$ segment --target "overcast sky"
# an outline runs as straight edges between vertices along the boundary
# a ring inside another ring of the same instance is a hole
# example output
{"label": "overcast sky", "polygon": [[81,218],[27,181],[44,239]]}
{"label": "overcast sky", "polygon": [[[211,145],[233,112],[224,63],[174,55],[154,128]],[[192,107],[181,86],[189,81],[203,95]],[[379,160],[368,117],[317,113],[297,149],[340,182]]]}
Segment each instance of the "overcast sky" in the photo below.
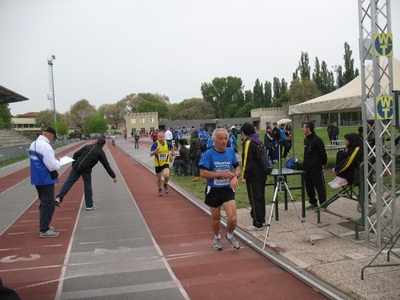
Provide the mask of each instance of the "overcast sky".
{"label": "overcast sky", "polygon": [[[308,52],[313,71],[315,57],[325,61],[333,72],[333,65],[343,65],[344,43],[348,42],[353,51],[356,67],[360,66],[358,43],[359,35],[358,0],[203,0],[197,1],[179,0],[0,0],[0,85],[26,96],[30,100],[9,105],[13,115],[50,109],[50,101],[46,98],[50,92],[47,58],[54,54],[56,58],[53,65],[55,88],[56,110],[61,113],[67,112],[72,104],[82,99],[86,99],[97,108],[104,103],[115,103],[131,93],[158,93],[168,96],[172,104],[194,97],[201,97],[201,83],[210,82],[216,77],[236,76],[242,78],[245,90],[252,89],[256,80],[272,82],[273,77],[284,78],[289,84],[302,52]],[[394,52],[399,58],[400,22],[394,12],[400,12],[400,0],[392,0],[392,25],[394,37]]]}

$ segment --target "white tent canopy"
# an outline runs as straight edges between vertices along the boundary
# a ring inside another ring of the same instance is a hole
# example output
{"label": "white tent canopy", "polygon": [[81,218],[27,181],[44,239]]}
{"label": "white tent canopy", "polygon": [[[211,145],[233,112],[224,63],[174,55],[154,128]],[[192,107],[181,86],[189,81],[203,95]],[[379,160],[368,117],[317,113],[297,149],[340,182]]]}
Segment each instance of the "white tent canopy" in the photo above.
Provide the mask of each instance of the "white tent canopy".
{"label": "white tent canopy", "polygon": [[[330,93],[295,105],[289,106],[289,115],[314,114],[341,112],[357,112],[361,111],[362,86],[361,79],[361,74],[347,84],[340,88]],[[400,61],[393,57],[393,84],[394,90],[400,90]]]}

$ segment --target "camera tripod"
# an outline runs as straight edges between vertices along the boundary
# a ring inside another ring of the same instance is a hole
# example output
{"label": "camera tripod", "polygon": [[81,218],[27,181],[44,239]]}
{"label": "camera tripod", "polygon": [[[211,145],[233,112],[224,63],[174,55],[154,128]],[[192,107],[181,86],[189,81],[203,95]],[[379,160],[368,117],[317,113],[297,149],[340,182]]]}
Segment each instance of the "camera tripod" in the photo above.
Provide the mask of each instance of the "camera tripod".
{"label": "camera tripod", "polygon": [[278,150],[278,158],[279,156],[278,165],[278,175],[275,188],[274,195],[271,207],[271,210],[266,228],[266,233],[263,246],[263,250],[265,249],[266,241],[269,235],[270,228],[274,210],[276,205],[278,205],[277,200],[278,192],[281,193],[282,191],[282,187],[284,187],[289,195],[291,199],[291,201],[295,209],[304,229],[305,230],[310,241],[313,246],[314,244],[304,223],[305,221],[302,217],[296,205],[295,201],[289,188],[286,182],[285,178],[282,174],[282,164],[280,152],[281,150],[281,146],[279,143]]}

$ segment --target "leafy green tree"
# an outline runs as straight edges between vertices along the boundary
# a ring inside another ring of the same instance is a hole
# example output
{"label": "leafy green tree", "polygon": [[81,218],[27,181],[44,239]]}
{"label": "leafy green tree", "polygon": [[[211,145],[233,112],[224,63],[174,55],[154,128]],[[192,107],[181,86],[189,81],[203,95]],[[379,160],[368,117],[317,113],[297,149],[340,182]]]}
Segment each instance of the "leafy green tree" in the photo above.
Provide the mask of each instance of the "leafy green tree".
{"label": "leafy green tree", "polygon": [[257,79],[253,88],[253,100],[255,107],[263,107],[265,101],[264,100],[264,92],[263,85],[264,84],[260,83],[259,79]]}
{"label": "leafy green tree", "polygon": [[154,101],[145,101],[141,104],[139,106],[137,111],[140,112],[158,112],[158,116],[160,119],[165,118],[168,116],[168,108],[166,103],[161,102],[157,100],[158,101],[152,102]]}
{"label": "leafy green tree", "polygon": [[280,88],[280,94],[281,96],[287,93],[288,89],[288,87],[287,83],[284,78],[281,79]]}
{"label": "leafy green tree", "polygon": [[315,83],[317,87],[321,92],[322,89],[322,83],[321,72],[322,74],[321,67],[319,61],[319,60],[317,57],[315,58],[314,71],[312,75],[312,78]]}
{"label": "leafy green tree", "polygon": [[125,109],[125,104],[122,100],[114,104],[105,104],[101,105],[98,109],[98,112],[102,114],[107,120],[109,125],[112,125],[113,128],[118,128],[118,124],[123,123],[124,123],[125,119],[126,110]]}
{"label": "leafy green tree", "polygon": [[201,90],[203,98],[208,102],[212,104],[215,112],[215,116],[218,118],[225,118],[230,117],[229,112],[226,108],[230,105],[236,103],[236,104],[241,100],[239,99],[244,99],[243,92],[243,84],[241,78],[229,76],[225,78],[214,78],[211,83],[203,83],[201,86]]}
{"label": "leafy green tree", "polygon": [[274,100],[278,99],[281,95],[281,84],[279,80],[279,78],[275,77],[273,79],[273,94],[274,92],[273,100]]}
{"label": "leafy green tree", "polygon": [[87,117],[86,118],[84,126],[84,133],[87,134],[94,133],[98,133],[102,134],[107,131],[108,126],[107,119],[105,119],[103,115],[99,113],[95,114],[93,114]]}
{"label": "leafy green tree", "polygon": [[5,104],[0,104],[0,129],[11,129],[12,125],[11,121],[12,117],[8,104],[7,103]]}
{"label": "leafy green tree", "polygon": [[[34,122],[43,128],[50,126],[55,126],[54,121],[54,116],[53,111],[49,110],[51,109],[45,109],[47,110],[40,111],[38,115],[37,115]],[[61,121],[59,122],[65,121],[65,117],[64,115],[57,112],[56,113],[56,118],[57,122]]]}
{"label": "leafy green tree", "polygon": [[289,103],[292,105],[304,102],[305,101],[312,99],[321,95],[321,93],[318,89],[314,81],[312,81],[309,79],[305,79],[301,81],[300,79],[296,79],[292,81],[291,86],[288,92],[288,97],[289,95],[290,99]]}
{"label": "leafy green tree", "polygon": [[185,99],[180,103],[174,106],[176,117],[177,119],[182,120],[204,119],[208,119],[215,118],[214,110],[211,103],[207,102],[203,99],[199,98],[192,98],[190,99]]}
{"label": "leafy green tree", "polygon": [[83,128],[86,122],[85,123],[86,118],[93,115],[97,113],[95,106],[91,105],[88,100],[85,99],[81,99],[72,105],[70,109],[70,117],[72,124],[79,127],[83,130]]}
{"label": "leafy green tree", "polygon": [[288,93],[283,93],[279,98],[274,100],[271,105],[271,107],[283,107],[288,103],[290,99]]}
{"label": "leafy green tree", "polygon": [[134,93],[132,93],[126,96],[121,100],[118,102],[122,102],[121,104],[123,105],[126,113],[137,113],[137,108],[144,100],[143,98]]}
{"label": "leafy green tree", "polygon": [[332,71],[329,71],[327,65],[325,61],[322,61],[321,68],[320,77],[321,83],[320,81],[320,86],[317,85],[318,89],[321,91],[322,95],[329,93],[335,90],[334,76]]}
{"label": "leafy green tree", "polygon": [[264,91],[265,99],[264,107],[270,107],[272,102],[273,97],[272,96],[272,86],[271,82],[267,81],[266,81],[264,85],[265,93]]}
{"label": "leafy green tree", "polygon": [[307,52],[301,52],[301,56],[297,70],[298,70],[301,80],[305,80],[306,78],[310,79],[311,78],[310,73],[309,57]]}
{"label": "leafy green tree", "polygon": [[251,109],[254,109],[255,107],[253,102],[247,102],[246,104],[237,110],[234,116],[234,117],[239,118],[246,117],[250,117],[251,115]]}
{"label": "leafy green tree", "polygon": [[340,83],[341,85],[342,86],[348,83],[353,80],[353,79],[359,75],[359,73],[358,69],[354,70],[354,60],[352,57],[352,50],[350,50],[350,46],[346,41],[344,45],[345,53],[343,57],[344,59],[344,67],[345,71],[343,73],[342,82]]}
{"label": "leafy green tree", "polygon": [[251,90],[246,90],[244,93],[244,100],[245,104],[250,103],[248,102],[253,102],[253,94]]}
{"label": "leafy green tree", "polygon": [[69,126],[67,122],[63,121],[57,121],[57,124],[54,123],[54,119],[51,123],[51,126],[56,129],[57,134],[62,135],[67,135],[69,132]]}

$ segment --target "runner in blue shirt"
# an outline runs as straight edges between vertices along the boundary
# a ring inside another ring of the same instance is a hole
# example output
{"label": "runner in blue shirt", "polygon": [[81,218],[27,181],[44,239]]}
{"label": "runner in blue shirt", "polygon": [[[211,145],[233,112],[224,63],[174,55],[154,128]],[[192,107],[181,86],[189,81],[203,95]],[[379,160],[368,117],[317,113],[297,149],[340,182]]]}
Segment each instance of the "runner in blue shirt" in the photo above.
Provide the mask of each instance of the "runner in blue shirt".
{"label": "runner in blue shirt", "polygon": [[228,133],[226,129],[220,128],[216,128],[212,135],[214,142],[214,147],[204,153],[199,163],[200,171],[200,176],[207,179],[206,196],[205,203],[209,206],[212,217],[212,227],[214,234],[214,249],[218,251],[222,249],[222,244],[220,232],[220,224],[221,216],[220,209],[223,205],[227,218],[227,230],[226,239],[234,249],[239,249],[241,244],[234,238],[233,233],[237,224],[237,217],[235,195],[235,190],[238,185],[238,178],[241,172],[239,163],[233,149],[227,148],[228,138]]}

